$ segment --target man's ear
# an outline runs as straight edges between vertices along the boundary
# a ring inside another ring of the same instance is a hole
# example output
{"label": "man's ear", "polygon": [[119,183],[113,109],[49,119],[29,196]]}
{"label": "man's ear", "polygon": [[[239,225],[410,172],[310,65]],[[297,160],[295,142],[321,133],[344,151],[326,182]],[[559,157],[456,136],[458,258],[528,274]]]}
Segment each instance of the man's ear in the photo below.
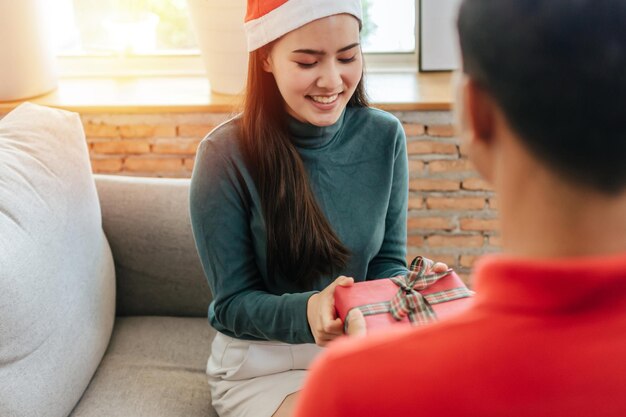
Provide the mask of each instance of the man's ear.
{"label": "man's ear", "polygon": [[462,138],[468,145],[470,159],[480,174],[488,181],[492,181],[497,143],[497,105],[487,91],[478,83],[470,77],[464,75],[460,81],[457,101],[459,105],[461,133]]}
{"label": "man's ear", "polygon": [[469,127],[472,131],[470,139],[486,143],[487,144],[493,141],[495,135],[496,125],[496,110],[495,103],[491,97],[476,81],[469,77],[466,77],[465,87],[465,108],[467,112]]}

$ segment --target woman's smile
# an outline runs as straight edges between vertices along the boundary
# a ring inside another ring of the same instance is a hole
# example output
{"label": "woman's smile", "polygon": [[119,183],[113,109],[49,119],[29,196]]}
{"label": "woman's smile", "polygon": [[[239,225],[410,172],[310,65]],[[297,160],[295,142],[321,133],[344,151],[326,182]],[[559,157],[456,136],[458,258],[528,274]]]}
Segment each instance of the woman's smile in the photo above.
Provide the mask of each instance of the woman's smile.
{"label": "woman's smile", "polygon": [[330,104],[334,103],[337,99],[340,93],[336,93],[338,94],[328,95],[311,95],[305,96],[308,98],[316,102],[317,103],[326,104]]}

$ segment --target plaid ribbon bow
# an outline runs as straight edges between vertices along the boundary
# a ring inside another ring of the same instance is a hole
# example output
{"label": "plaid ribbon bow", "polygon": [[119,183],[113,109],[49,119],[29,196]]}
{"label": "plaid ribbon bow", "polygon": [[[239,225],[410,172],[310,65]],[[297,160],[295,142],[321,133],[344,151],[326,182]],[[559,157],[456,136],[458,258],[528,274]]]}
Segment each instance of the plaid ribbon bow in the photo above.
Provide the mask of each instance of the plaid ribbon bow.
{"label": "plaid ribbon bow", "polygon": [[[418,256],[412,262],[407,276],[398,276],[390,279],[400,288],[390,301],[368,304],[356,307],[366,316],[378,314],[391,313],[395,320],[401,321],[407,315],[412,325],[417,326],[436,321],[436,313],[432,310],[432,305],[472,296],[474,293],[465,287],[455,288],[425,295],[419,292],[428,288],[437,281],[450,273],[452,269],[437,273],[430,272],[434,262],[429,259]],[[344,324],[345,329],[347,329],[349,311]]]}

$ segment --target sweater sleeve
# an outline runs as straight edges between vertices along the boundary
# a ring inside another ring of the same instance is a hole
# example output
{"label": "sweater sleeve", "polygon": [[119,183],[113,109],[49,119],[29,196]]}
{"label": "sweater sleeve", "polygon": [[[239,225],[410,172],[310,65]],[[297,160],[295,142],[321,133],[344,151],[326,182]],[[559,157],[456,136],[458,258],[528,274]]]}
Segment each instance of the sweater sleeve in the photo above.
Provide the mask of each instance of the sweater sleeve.
{"label": "sweater sleeve", "polygon": [[407,230],[408,186],[409,175],[408,170],[408,161],[405,135],[401,124],[396,118],[393,163],[391,182],[391,188],[385,222],[385,229],[383,242],[379,251],[369,264],[368,269],[367,279],[387,278],[407,273],[406,254]]}
{"label": "sweater sleeve", "polygon": [[193,234],[204,271],[213,295],[213,301],[209,310],[210,323],[218,330],[237,338],[250,339],[275,340],[291,343],[313,343],[314,339],[309,327],[306,312],[308,299],[314,292],[309,292],[277,295],[268,293],[257,265],[250,224],[250,197],[241,171],[231,159],[223,156],[212,141],[205,139],[198,150],[190,188],[190,211]]}

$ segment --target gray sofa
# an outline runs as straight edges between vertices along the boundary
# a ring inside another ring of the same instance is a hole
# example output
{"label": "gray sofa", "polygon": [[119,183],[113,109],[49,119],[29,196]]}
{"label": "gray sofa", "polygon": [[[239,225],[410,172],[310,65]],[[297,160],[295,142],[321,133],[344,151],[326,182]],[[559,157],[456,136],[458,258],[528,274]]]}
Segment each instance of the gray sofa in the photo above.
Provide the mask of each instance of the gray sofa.
{"label": "gray sofa", "polygon": [[0,417],[189,416],[217,416],[212,408],[205,372],[213,333],[206,318],[210,295],[193,242],[188,211],[188,180],[91,175],[88,152],[80,119],[74,114],[27,104],[19,107],[0,121]]}
{"label": "gray sofa", "polygon": [[188,198],[189,180],[95,176],[102,214],[103,228],[112,251],[116,274],[116,317],[110,342],[104,356],[83,396],[70,415],[74,417],[118,416],[216,416],[210,405],[210,396],[205,372],[213,330],[208,323],[207,314],[210,292],[202,271],[193,240],[188,212]]}

